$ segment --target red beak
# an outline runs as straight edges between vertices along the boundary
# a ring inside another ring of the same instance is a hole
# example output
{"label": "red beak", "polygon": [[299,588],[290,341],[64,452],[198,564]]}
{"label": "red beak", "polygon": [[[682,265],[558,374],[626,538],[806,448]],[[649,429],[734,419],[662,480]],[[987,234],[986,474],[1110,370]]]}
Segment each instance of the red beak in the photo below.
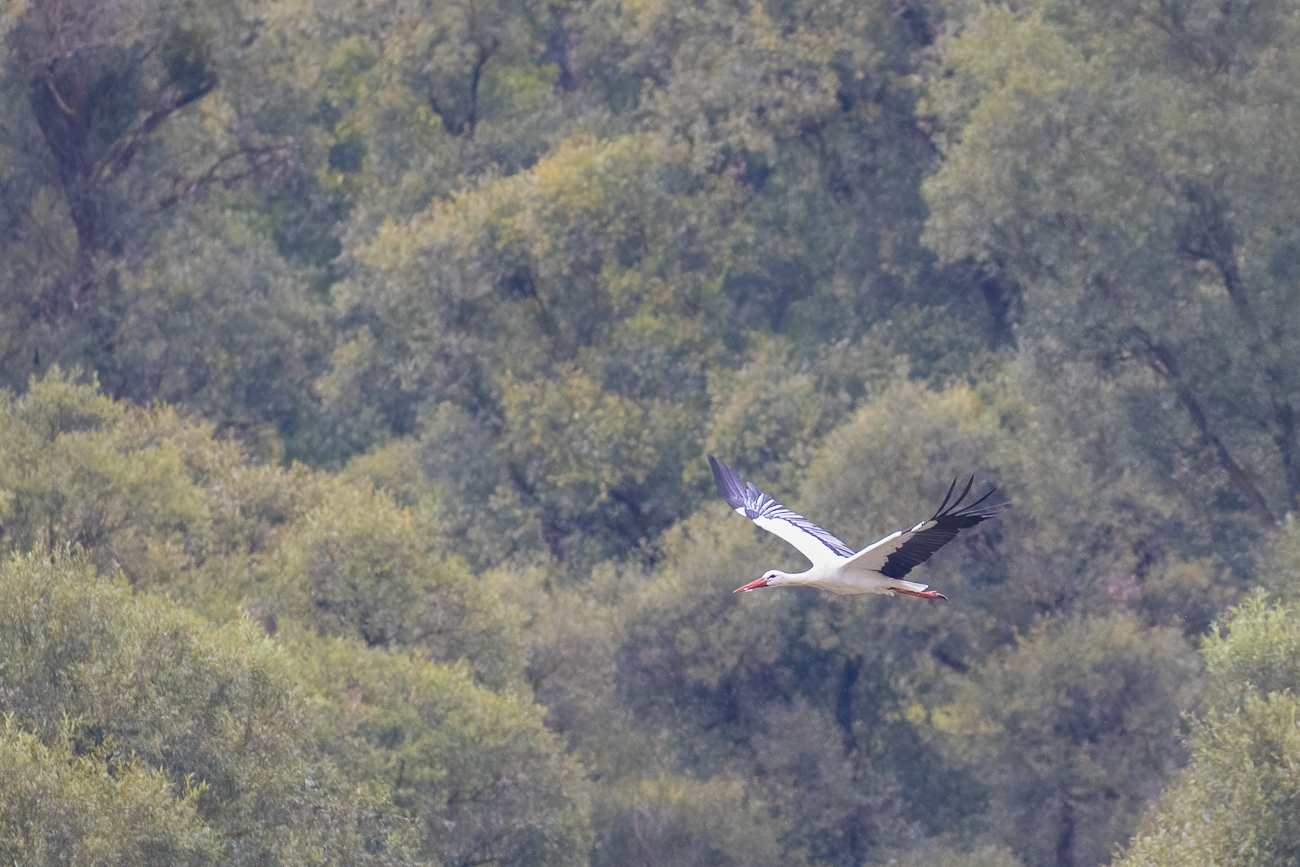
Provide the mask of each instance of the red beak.
{"label": "red beak", "polygon": [[760,578],[736,589],[733,593],[743,592],[768,586],[768,581],[764,578]]}

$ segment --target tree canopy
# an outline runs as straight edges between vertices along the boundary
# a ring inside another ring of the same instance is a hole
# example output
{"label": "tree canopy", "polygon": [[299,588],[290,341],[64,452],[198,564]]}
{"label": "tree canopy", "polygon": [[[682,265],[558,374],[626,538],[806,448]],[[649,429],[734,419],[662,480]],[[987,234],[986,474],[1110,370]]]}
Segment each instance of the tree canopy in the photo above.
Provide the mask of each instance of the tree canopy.
{"label": "tree canopy", "polygon": [[[1294,632],[1300,495],[1299,215],[1300,7],[1295,2],[691,0],[380,0],[17,0],[0,9],[0,856],[20,863],[592,865],[986,865],[996,867],[1242,863],[1293,858]],[[928,516],[955,476],[997,488],[1012,508],[941,550],[922,577],[952,604],[785,589],[733,596],[730,590],[799,555],[730,512],[712,489],[710,453],[855,547]]]}

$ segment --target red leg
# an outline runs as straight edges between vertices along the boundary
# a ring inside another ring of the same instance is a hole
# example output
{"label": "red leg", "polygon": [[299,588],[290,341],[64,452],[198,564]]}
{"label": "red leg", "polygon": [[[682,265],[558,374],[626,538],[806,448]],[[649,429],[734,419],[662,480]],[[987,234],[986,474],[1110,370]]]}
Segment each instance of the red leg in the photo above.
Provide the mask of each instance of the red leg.
{"label": "red leg", "polygon": [[922,591],[914,591],[906,589],[896,588],[890,588],[896,593],[912,596],[925,599],[939,599],[947,601],[947,597],[935,591],[930,590]]}

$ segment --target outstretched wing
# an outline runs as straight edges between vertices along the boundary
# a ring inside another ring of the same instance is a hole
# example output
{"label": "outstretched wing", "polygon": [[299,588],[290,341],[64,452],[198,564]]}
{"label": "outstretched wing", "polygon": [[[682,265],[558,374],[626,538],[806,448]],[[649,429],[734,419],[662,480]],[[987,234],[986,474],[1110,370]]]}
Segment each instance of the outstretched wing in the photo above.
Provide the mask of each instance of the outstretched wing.
{"label": "outstretched wing", "polygon": [[709,460],[717,487],[722,496],[736,512],[752,520],[755,524],[789,542],[814,564],[852,556],[855,552],[839,539],[760,491],[753,483],[745,483],[734,469],[710,456]]}
{"label": "outstretched wing", "polygon": [[953,482],[945,498],[932,518],[921,522],[909,529],[897,531],[856,553],[847,566],[852,569],[877,571],[889,578],[899,579],[928,559],[962,530],[976,525],[999,514],[1008,504],[1004,502],[985,503],[997,488],[992,489],[979,499],[963,508],[961,503],[969,493],[974,481],[973,475],[960,495],[949,505],[958,480]]}

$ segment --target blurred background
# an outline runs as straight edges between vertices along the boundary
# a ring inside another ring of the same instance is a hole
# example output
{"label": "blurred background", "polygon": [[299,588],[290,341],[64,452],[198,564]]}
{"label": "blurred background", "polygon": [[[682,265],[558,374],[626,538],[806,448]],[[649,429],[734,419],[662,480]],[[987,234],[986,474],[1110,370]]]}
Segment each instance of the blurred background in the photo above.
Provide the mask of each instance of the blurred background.
{"label": "blurred background", "polygon": [[[1300,609],[1300,431],[1300,3],[1268,0],[770,0],[0,0],[0,590],[0,856],[22,864],[728,865],[1049,867],[1291,863],[1300,851]],[[708,453],[855,547],[929,515],[953,478],[973,474],[1013,508],[953,542],[916,574],[951,604],[791,589],[731,595],[768,568],[803,569],[799,554],[731,512],[713,490]]]}

